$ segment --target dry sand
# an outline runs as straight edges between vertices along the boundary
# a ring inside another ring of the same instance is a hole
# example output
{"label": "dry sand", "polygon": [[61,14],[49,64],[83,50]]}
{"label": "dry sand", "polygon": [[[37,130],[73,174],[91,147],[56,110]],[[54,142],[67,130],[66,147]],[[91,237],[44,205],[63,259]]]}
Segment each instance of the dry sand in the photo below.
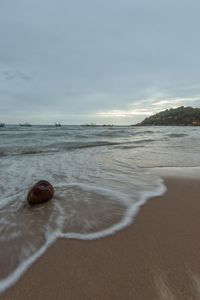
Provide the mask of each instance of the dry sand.
{"label": "dry sand", "polygon": [[95,241],[59,240],[28,270],[16,284],[0,296],[0,299],[19,300],[69,299],[76,300],[93,300],[97,299],[110,300],[128,300],[181,299],[200,299],[200,240],[199,236],[200,230],[200,180],[166,179],[168,191],[164,196],[155,198],[143,206],[133,224],[115,235]]}

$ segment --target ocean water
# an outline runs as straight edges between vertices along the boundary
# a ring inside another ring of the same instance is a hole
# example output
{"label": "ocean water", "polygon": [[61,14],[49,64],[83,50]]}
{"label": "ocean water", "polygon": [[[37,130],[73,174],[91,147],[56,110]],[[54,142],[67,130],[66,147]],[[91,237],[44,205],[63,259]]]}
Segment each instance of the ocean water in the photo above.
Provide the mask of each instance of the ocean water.
{"label": "ocean water", "polygon": [[[92,240],[113,234],[131,223],[142,205],[150,198],[165,193],[165,186],[163,180],[155,170],[168,170],[168,174],[178,170],[179,174],[186,174],[190,169],[190,174],[195,172],[198,177],[200,162],[200,127],[96,127],[64,126],[60,127],[48,126],[35,126],[29,127],[7,126],[0,129],[0,270],[0,292],[2,292],[16,281],[25,270],[58,238]],[[40,179],[49,180],[55,189],[55,194],[53,199],[47,203],[32,207],[26,203],[26,196],[30,187]]]}

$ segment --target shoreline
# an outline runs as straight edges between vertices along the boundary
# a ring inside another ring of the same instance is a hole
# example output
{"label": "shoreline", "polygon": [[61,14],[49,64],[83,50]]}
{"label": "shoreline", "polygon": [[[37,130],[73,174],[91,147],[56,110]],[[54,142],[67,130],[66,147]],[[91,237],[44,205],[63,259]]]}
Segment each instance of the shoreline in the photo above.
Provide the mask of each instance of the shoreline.
{"label": "shoreline", "polygon": [[200,224],[200,203],[199,199],[200,191],[199,180],[174,178],[165,178],[164,182],[167,187],[167,191],[164,195],[148,200],[140,209],[132,224],[116,234],[97,240],[90,241],[59,239],[26,271],[15,285],[0,295],[0,299],[77,299],[149,299],[200,299],[200,243],[198,239]]}

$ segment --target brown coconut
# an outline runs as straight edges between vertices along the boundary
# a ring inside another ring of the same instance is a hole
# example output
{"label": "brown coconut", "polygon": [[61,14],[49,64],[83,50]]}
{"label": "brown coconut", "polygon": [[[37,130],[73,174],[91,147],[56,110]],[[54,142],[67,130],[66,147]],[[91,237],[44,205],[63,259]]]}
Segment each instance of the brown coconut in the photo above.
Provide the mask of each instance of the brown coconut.
{"label": "brown coconut", "polygon": [[52,198],[54,194],[54,189],[52,185],[47,181],[44,180],[40,180],[30,189],[27,196],[27,200],[29,204],[37,204],[46,202],[52,199]]}

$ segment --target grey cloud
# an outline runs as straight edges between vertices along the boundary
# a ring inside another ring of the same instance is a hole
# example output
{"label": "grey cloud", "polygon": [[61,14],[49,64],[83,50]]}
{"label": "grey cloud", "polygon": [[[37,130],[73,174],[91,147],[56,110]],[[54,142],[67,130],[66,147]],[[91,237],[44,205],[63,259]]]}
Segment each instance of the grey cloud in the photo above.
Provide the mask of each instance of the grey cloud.
{"label": "grey cloud", "polygon": [[[37,111],[41,111],[41,122],[43,122],[44,114],[49,115],[50,120],[53,112],[62,119],[66,114],[78,123],[82,114],[91,116],[98,112],[115,109],[126,109],[131,105],[145,105],[145,100],[171,99],[172,103],[175,97],[186,98],[200,95],[199,80],[200,76],[199,59],[200,46],[199,33],[200,21],[199,17],[200,3],[196,0],[170,0],[166,1],[154,0],[110,0],[106,1],[88,0],[83,1],[79,0],[72,1],[58,0],[29,1],[23,0],[9,0],[0,2],[0,68],[3,78],[0,83],[0,88],[9,91],[5,99],[0,93],[0,104],[6,109],[10,103],[14,103],[13,112],[18,102],[17,108],[29,114],[30,118],[36,119]],[[152,101],[147,102],[150,107]],[[194,104],[199,105],[197,100]]]}
{"label": "grey cloud", "polygon": [[16,70],[6,70],[2,71],[3,78],[4,77],[6,80],[19,79],[27,81],[32,79],[32,76],[29,75],[23,72]]}

